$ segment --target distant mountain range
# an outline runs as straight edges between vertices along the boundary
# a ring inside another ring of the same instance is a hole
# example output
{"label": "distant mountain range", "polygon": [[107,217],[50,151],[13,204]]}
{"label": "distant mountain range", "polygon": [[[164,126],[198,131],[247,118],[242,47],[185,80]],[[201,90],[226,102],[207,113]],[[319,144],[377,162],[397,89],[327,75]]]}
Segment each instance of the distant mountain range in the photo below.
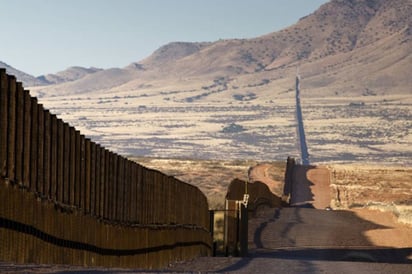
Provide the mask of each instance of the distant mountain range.
{"label": "distant mountain range", "polygon": [[26,87],[29,86],[42,85],[46,84],[44,82],[39,79],[38,79],[35,77],[26,73],[16,69],[13,67],[1,61],[0,62],[0,68],[5,68],[8,74],[15,75],[18,80],[19,81],[23,82]]}
{"label": "distant mountain range", "polygon": [[44,76],[37,77],[36,79],[40,80],[43,83],[47,85],[64,83],[65,82],[69,82],[78,80],[84,77],[89,74],[92,74],[99,71],[102,71],[102,69],[94,68],[95,67],[87,68],[80,67],[76,66],[78,67],[71,67],[63,71],[59,72],[55,74],[48,74]]}
{"label": "distant mountain range", "polygon": [[412,0],[406,0],[356,0],[350,1],[334,0],[323,5],[315,12],[301,19],[295,24],[282,30],[252,39],[233,39],[204,43],[174,42],[161,47],[146,59],[131,64],[124,68],[103,70],[95,68],[72,67],[64,71],[35,78],[27,74],[15,70],[2,62],[0,65],[7,67],[10,73],[14,74],[28,86],[43,86],[41,93],[46,95],[91,93],[112,90],[137,90],[149,87],[153,89],[161,88],[167,84],[183,90],[189,87],[198,86],[198,91],[204,93],[202,86],[206,83],[219,79],[226,83],[225,90],[229,91],[246,85],[250,91],[262,86],[277,93],[284,91],[284,78],[294,77],[297,66],[302,75],[306,89],[313,90],[313,95],[335,94],[339,95],[362,94],[409,93],[412,82],[410,75],[412,46]]}
{"label": "distant mountain range", "polygon": [[80,79],[89,74],[90,74],[103,70],[96,68],[85,68],[77,66],[71,67],[63,71],[53,74],[42,75],[38,77],[33,76],[21,71],[16,69],[9,65],[5,63],[0,61],[0,68],[5,68],[9,74],[16,76],[18,80],[23,82],[26,87],[37,86],[43,86],[47,85],[60,84],[66,82],[75,81]]}

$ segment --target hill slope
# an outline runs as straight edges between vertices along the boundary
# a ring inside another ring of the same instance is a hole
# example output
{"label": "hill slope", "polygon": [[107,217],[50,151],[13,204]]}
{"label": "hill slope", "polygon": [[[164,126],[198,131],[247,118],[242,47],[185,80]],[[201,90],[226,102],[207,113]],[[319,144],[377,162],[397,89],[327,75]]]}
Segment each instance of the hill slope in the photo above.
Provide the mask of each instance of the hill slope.
{"label": "hill slope", "polygon": [[[367,90],[372,90],[374,94],[397,93],[405,94],[410,92],[411,79],[407,72],[411,63],[412,43],[411,37],[412,31],[411,24],[412,0],[376,1],[363,0],[351,1],[334,0],[322,6],[315,12],[301,19],[295,24],[283,30],[252,39],[241,39],[221,40],[209,43],[194,43],[174,42],[161,47],[148,58],[118,70],[100,71],[84,79],[48,90],[46,87],[42,92],[73,94],[105,90],[139,90],[150,85],[151,89],[165,87],[165,82],[184,90],[188,84],[198,86],[199,93],[204,83],[223,78],[227,84],[236,81],[244,86],[261,84],[278,93],[285,77],[293,79],[296,67],[300,65],[300,72],[306,80],[305,88],[315,90],[314,95],[326,94],[361,95]],[[114,79],[103,84],[102,79]],[[225,90],[233,90],[229,84]]]}
{"label": "hill slope", "polygon": [[51,74],[43,75],[36,78],[41,79],[44,83],[51,84],[57,84],[78,80],[88,75],[102,70],[103,69],[93,68],[94,67],[89,68],[77,67],[71,67],[63,71],[59,72],[55,74]]}
{"label": "hill slope", "polygon": [[5,68],[8,74],[14,75],[17,79],[17,81],[19,81],[23,82],[26,87],[29,86],[43,85],[46,84],[45,82],[40,80],[35,77],[17,69],[1,61],[0,62],[0,68]]}

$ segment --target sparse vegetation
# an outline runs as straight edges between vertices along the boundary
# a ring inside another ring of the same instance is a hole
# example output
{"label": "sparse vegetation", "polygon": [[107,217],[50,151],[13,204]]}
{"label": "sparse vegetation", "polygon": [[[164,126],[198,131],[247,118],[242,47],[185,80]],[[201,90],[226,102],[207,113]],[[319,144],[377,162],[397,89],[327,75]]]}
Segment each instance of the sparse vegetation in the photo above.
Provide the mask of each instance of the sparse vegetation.
{"label": "sparse vegetation", "polygon": [[223,126],[222,133],[236,133],[240,132],[245,131],[245,129],[242,125],[234,124],[236,123],[232,123],[228,125],[224,127]]}
{"label": "sparse vegetation", "polygon": [[330,167],[332,174],[331,181],[332,185],[332,204],[337,208],[345,209],[364,208],[393,212],[397,217],[399,222],[407,223],[412,225],[412,168],[376,166],[348,165],[335,165]]}

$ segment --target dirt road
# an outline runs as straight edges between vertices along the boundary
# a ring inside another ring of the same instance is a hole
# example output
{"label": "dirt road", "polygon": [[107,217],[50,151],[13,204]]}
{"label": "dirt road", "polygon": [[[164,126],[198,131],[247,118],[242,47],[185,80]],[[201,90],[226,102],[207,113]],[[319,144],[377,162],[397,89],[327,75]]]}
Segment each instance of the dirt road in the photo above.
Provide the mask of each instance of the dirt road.
{"label": "dirt road", "polygon": [[[231,273],[409,273],[412,265],[412,228],[397,224],[394,219],[384,215],[383,220],[377,217],[377,212],[365,219],[367,212],[341,211],[331,211],[303,208],[293,208],[271,209],[267,208],[260,211],[257,217],[249,221],[249,254],[246,258],[230,257],[204,257],[189,261],[173,264],[167,269],[159,270],[158,272],[208,273],[212,272]],[[110,269],[61,266],[27,265],[18,266],[11,264],[0,263],[0,272],[19,273],[143,273],[150,271],[127,269]],[[380,246],[370,240],[370,232],[376,233],[383,237],[398,237],[397,241],[392,239],[393,246],[380,242]]]}
{"label": "dirt road", "polygon": [[[296,208],[268,209],[261,210],[257,217],[249,221],[249,256],[245,258],[200,258],[191,262],[186,262],[174,265],[169,270],[178,271],[211,272],[256,273],[322,273],[410,273],[412,261],[412,228],[405,225],[397,224],[395,218],[388,218],[389,215],[379,216],[381,212],[373,212],[369,215],[369,210],[347,211],[332,211],[294,207]],[[382,240],[376,241],[376,236],[388,239],[386,243]],[[369,237],[374,233],[375,237]]]}

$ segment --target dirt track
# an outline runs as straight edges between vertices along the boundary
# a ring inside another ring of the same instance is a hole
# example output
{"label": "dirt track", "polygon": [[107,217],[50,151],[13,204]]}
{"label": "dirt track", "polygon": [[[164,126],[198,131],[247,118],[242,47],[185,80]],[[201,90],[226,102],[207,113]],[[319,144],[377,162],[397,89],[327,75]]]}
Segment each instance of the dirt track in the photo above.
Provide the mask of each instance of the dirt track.
{"label": "dirt track", "polygon": [[[295,208],[271,209],[267,208],[259,212],[258,217],[249,221],[249,256],[245,258],[200,258],[192,262],[186,262],[174,265],[170,270],[183,271],[250,273],[278,273],[282,272],[291,273],[317,273],[321,272],[332,273],[410,273],[412,261],[412,240],[411,236],[412,228],[394,223],[395,219],[386,220],[385,224],[375,223],[377,212],[372,212],[370,220],[366,220],[360,217],[368,214],[368,211],[330,211],[297,207]],[[369,232],[373,232],[382,237],[396,237],[391,242],[398,246],[384,245],[377,245],[369,238]],[[390,235],[385,233],[389,230],[391,231]]]}
{"label": "dirt track", "polygon": [[[353,227],[348,227],[348,229],[359,233],[359,235],[355,234],[353,238],[355,240],[361,237],[366,237],[371,245],[384,247],[403,248],[412,247],[412,226],[399,223],[393,213],[358,208],[347,211],[353,213],[358,217],[352,225],[353,226],[359,222],[363,222],[367,221],[386,228],[384,229],[377,229],[367,230],[360,232]],[[301,182],[301,188],[294,191],[294,195],[298,196],[294,200],[301,203],[309,202],[314,208],[323,209],[330,204],[330,177],[326,167],[309,167],[299,166],[295,175],[297,180]],[[270,164],[262,164],[254,167],[250,172],[250,177],[267,184],[272,190],[274,185],[279,188],[280,182],[274,181],[269,174]],[[345,235],[346,230],[341,231],[335,228],[333,233]],[[326,220],[322,223],[328,222],[330,220]],[[334,211],[338,213],[343,211]]]}

